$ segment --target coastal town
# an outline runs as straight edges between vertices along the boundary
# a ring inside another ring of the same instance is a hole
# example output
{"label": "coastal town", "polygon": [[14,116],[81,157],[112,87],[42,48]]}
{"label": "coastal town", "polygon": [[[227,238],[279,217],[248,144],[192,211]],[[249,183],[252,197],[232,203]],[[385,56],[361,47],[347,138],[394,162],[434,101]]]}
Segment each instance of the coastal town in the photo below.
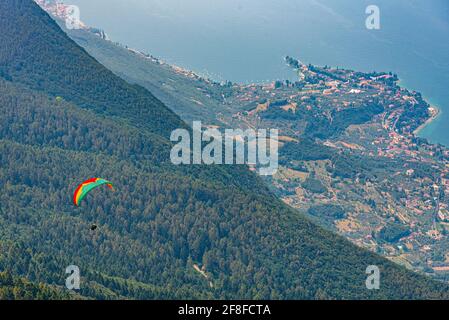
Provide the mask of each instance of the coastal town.
{"label": "coastal town", "polygon": [[[449,224],[449,150],[443,146],[431,144],[417,136],[420,129],[427,123],[438,116],[438,109],[428,104],[418,92],[410,91],[398,85],[398,77],[391,73],[374,73],[368,74],[335,68],[306,65],[287,56],[286,62],[298,71],[298,82],[279,81],[268,84],[254,84],[244,85],[224,83],[209,90],[220,90],[224,103],[235,109],[233,115],[221,114],[219,120],[226,126],[248,128],[280,128],[281,166],[279,173],[268,181],[284,202],[311,216],[324,226],[340,233],[358,245],[379,253],[409,268],[430,274],[440,279],[448,280],[449,262],[448,244]],[[331,153],[330,157],[306,157],[310,149],[304,150],[305,156],[298,158],[295,151],[284,155],[282,150],[301,147],[301,141],[312,140],[316,148],[324,148]],[[314,217],[315,208],[330,210],[336,206],[346,212],[344,216],[333,217],[328,215]],[[354,168],[354,175],[339,170],[338,159]]]}

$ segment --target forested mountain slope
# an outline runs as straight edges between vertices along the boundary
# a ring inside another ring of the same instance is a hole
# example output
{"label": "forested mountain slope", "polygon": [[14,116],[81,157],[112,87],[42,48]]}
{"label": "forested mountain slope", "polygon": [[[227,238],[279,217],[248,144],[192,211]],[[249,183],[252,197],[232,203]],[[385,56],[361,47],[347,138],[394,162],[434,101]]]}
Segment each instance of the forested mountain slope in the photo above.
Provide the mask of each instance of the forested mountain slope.
{"label": "forested mountain slope", "polygon": [[14,277],[9,272],[0,272],[0,300],[61,300],[76,299],[81,298],[75,294],[68,293],[61,288],[57,288],[53,286],[49,286],[41,283],[39,284],[32,283],[25,279]]}
{"label": "forested mountain slope", "polygon": [[[64,34],[46,13],[30,0],[3,0],[0,5],[0,66],[1,70],[0,91],[0,269],[33,281],[61,286],[65,284],[65,268],[72,263],[80,267],[82,277],[80,295],[91,298],[193,299],[198,298],[281,298],[299,299],[330,298],[344,299],[383,298],[402,299],[449,298],[448,286],[410,272],[384,259],[354,246],[345,240],[319,228],[272,196],[260,180],[243,166],[175,167],[168,162],[170,144],[166,137],[173,128],[185,125],[146,90],[128,84],[97,63]],[[117,191],[97,190],[77,209],[70,203],[73,190],[82,180],[94,176],[104,177],[114,182]],[[366,266],[378,265],[382,273],[382,290],[368,291],[365,286]],[[202,267],[208,278],[194,270],[194,264]],[[100,227],[94,233],[88,229],[93,222]]]}
{"label": "forested mountain slope", "polygon": [[29,5],[28,1],[2,1],[0,7],[3,15],[9,15],[15,19],[2,19],[1,23],[4,33],[0,50],[0,74],[11,81],[23,83],[32,88],[45,91],[54,96],[60,96],[69,101],[75,101],[80,107],[92,109],[99,113],[116,116],[132,121],[134,125],[143,126],[159,134],[166,134],[181,124],[178,117],[164,106],[147,91],[140,87],[131,85],[114,75],[85,52],[81,47],[77,46],[62,32],[57,24],[42,10],[37,11],[36,4]]}

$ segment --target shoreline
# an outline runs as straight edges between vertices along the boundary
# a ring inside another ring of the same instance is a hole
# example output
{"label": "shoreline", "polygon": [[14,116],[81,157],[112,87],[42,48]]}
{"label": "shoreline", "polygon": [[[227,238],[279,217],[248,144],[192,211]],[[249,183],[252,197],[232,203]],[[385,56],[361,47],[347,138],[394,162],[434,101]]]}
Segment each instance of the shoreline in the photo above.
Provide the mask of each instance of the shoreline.
{"label": "shoreline", "polygon": [[[420,133],[428,126],[434,121],[442,114],[442,110],[438,107],[436,105],[432,104],[429,103],[429,109],[433,109],[433,113],[428,119],[412,132],[414,136],[419,137]],[[401,78],[398,78],[397,83],[398,86],[406,89],[407,90],[414,90],[407,86]],[[423,101],[429,102],[428,99],[423,97]],[[431,112],[430,110],[428,111]]]}
{"label": "shoreline", "polygon": [[[178,66],[172,63],[167,62],[161,58],[154,57],[153,55],[145,53],[137,49],[134,49],[105,37],[103,40],[126,50],[131,53],[136,54],[145,59],[151,60],[153,62],[169,68],[174,72],[188,77],[189,78],[194,78],[211,83],[220,83],[220,81],[211,79],[210,77],[184,67]],[[431,114],[429,118],[411,133],[418,137],[421,132],[441,115],[442,111],[439,107],[429,104],[429,113]],[[49,7],[44,6],[45,1],[41,0],[36,0],[37,4],[54,17],[64,20],[67,18],[60,15],[56,12],[51,12]],[[296,68],[287,62],[288,55],[284,59],[288,67],[292,68],[296,71],[296,75],[300,77],[301,71],[300,73],[301,66],[306,65],[299,60],[295,59],[300,64],[300,68]],[[397,78],[396,82],[399,87],[404,88],[409,91],[414,91],[405,84],[402,78]],[[237,82],[238,86],[249,85],[262,85],[265,83],[257,81],[246,84],[242,82]],[[90,27],[85,24],[83,24],[81,29],[98,36]],[[344,68],[342,69],[355,71],[351,68]],[[428,99],[422,98],[425,102]]]}
{"label": "shoreline", "polygon": [[430,105],[429,109],[433,109],[434,111],[430,118],[429,118],[422,124],[416,129],[412,132],[415,136],[419,136],[419,135],[423,129],[424,129],[434,121],[440,116],[442,112],[440,108],[439,108],[434,105]]}

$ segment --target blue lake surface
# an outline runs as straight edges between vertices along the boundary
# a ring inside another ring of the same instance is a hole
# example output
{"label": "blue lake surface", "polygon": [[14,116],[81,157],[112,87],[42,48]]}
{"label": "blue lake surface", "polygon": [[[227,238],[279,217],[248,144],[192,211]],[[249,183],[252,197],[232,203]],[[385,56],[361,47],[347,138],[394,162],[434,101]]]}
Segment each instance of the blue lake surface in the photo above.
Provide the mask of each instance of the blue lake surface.
{"label": "blue lake surface", "polygon": [[[164,60],[218,80],[229,80],[237,82],[261,82],[282,79],[294,79],[294,74],[285,64],[282,58],[287,55],[294,56],[307,63],[336,66],[365,71],[391,71],[398,74],[405,87],[422,92],[430,103],[438,107],[442,112],[439,118],[422,131],[421,135],[431,141],[449,145],[449,1],[443,0],[218,0],[65,0],[66,4],[74,4],[80,7],[82,20],[89,25],[103,28],[113,40],[147,52]],[[380,8],[381,30],[369,30],[365,27],[366,7],[374,3]]]}

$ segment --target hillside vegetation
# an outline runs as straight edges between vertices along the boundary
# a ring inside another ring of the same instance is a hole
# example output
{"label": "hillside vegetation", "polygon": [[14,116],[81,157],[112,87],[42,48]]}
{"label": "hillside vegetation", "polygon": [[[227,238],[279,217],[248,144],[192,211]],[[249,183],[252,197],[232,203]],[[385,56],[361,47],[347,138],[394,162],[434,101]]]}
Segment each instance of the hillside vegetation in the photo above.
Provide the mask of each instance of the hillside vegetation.
{"label": "hillside vegetation", "polygon": [[[32,282],[63,286],[65,282],[65,268],[72,264],[79,265],[82,277],[80,297],[106,299],[204,299],[208,298],[273,299],[364,299],[368,298],[415,299],[449,298],[449,287],[408,271],[376,255],[356,247],[340,237],[318,227],[277,200],[257,177],[243,166],[201,166],[175,167],[167,160],[171,145],[167,138],[171,129],[186,125],[151,94],[140,87],[129,85],[99,64],[64,34],[52,19],[30,0],[3,0],[0,4],[0,70],[0,269]],[[78,209],[71,204],[72,193],[78,183],[93,176],[104,177],[114,182],[117,191],[95,190]],[[370,291],[365,288],[366,266],[376,264],[382,271],[382,290]],[[203,267],[211,283],[193,269],[194,263]],[[58,297],[36,293],[33,298],[53,299]],[[89,226],[94,223],[100,228],[92,233]]]}

